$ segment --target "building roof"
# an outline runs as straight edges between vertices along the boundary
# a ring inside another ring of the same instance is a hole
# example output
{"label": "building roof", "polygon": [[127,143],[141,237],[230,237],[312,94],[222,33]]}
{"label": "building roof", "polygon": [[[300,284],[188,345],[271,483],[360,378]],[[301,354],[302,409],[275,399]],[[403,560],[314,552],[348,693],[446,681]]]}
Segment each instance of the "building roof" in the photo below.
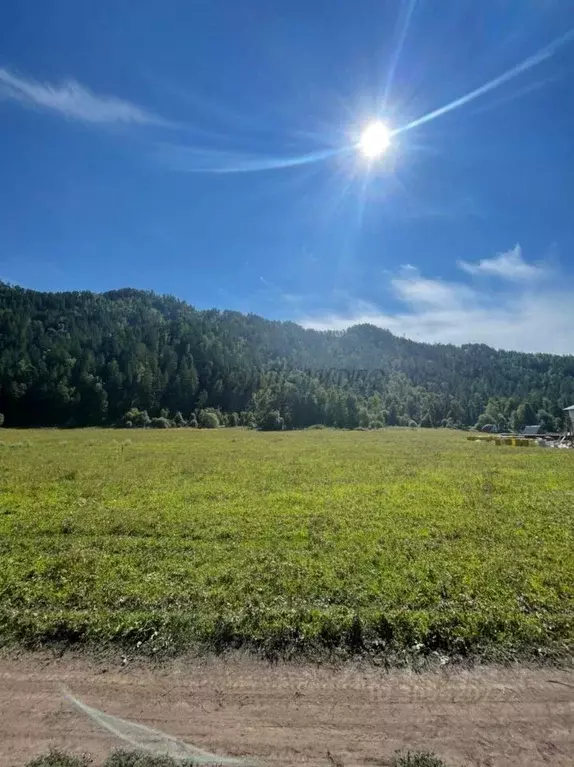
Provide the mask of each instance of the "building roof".
{"label": "building roof", "polygon": [[564,411],[574,411],[574,405],[573,405],[571,406],[570,406],[566,408],[564,408]]}
{"label": "building roof", "polygon": [[523,431],[522,434],[525,435],[529,435],[533,436],[538,435],[541,429],[541,425],[528,425],[530,426],[525,426]]}

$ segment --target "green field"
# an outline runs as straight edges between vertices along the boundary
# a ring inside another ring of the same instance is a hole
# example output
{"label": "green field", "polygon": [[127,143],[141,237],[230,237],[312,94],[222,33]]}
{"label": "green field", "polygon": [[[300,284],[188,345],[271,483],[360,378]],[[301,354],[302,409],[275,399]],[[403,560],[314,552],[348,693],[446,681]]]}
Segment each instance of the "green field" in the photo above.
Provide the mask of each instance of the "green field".
{"label": "green field", "polygon": [[164,431],[2,431],[0,450],[0,638],[4,645],[62,641],[106,647],[113,642],[155,654],[195,647],[223,648],[242,645],[272,653],[364,653],[397,659],[437,652],[445,655],[551,657],[567,654],[574,638],[574,452],[504,447],[468,441],[461,431],[388,429],[370,432],[320,431],[261,433],[237,429],[202,431],[184,429]]}

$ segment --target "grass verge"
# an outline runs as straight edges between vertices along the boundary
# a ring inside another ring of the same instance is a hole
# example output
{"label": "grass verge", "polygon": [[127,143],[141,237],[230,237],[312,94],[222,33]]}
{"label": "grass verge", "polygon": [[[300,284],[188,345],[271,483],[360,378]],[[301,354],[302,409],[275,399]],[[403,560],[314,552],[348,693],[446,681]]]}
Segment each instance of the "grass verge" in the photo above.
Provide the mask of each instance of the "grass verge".
{"label": "grass verge", "polygon": [[[115,751],[105,761],[101,767],[183,767],[193,767],[194,762],[176,760],[168,756],[160,756],[138,751]],[[88,755],[75,755],[57,750],[52,750],[47,754],[39,757],[27,763],[26,767],[90,767],[92,760]],[[427,752],[408,752],[404,754],[396,754],[390,761],[380,762],[388,767],[447,767],[446,763],[431,753]],[[344,767],[343,763],[337,762],[338,767]]]}

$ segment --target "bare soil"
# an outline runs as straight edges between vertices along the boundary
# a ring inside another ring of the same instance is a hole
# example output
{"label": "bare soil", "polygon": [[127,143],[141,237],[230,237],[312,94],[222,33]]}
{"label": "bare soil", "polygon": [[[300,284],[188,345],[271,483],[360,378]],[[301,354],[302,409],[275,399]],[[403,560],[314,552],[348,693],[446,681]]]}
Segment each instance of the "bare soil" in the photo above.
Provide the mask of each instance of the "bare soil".
{"label": "bare soil", "polygon": [[574,674],[566,669],[477,667],[471,670],[445,668],[424,673],[392,672],[347,665],[339,669],[306,665],[270,664],[243,657],[174,660],[163,666],[109,659],[105,663],[81,656],[23,655],[0,658],[0,765],[19,765],[52,747],[93,754],[98,760],[127,745],[65,699],[64,688],[89,706],[108,714],[151,727],[199,748],[222,755],[249,757],[260,764],[289,766],[382,765],[397,749],[432,750],[452,766],[469,765],[488,767],[574,764]]}

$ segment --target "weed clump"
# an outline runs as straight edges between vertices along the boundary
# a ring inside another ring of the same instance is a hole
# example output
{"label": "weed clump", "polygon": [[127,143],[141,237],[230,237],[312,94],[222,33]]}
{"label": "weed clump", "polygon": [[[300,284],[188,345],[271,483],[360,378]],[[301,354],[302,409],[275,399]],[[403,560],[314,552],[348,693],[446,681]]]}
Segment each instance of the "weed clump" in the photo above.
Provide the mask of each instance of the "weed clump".
{"label": "weed clump", "polygon": [[166,755],[157,755],[141,751],[118,750],[111,754],[105,762],[103,767],[181,767],[182,765],[190,767],[194,764],[193,760],[178,760]]}
{"label": "weed clump", "polygon": [[444,761],[440,759],[430,752],[410,752],[410,751],[405,754],[398,754],[393,757],[389,767],[447,767]]}
{"label": "weed clump", "polygon": [[52,749],[46,754],[38,757],[28,762],[26,767],[90,767],[93,761],[91,757],[86,754],[80,755],[76,755],[57,749]]}
{"label": "weed clump", "polygon": [[[185,760],[175,759],[167,755],[159,755],[137,750],[116,750],[103,762],[103,767],[192,767],[195,763],[193,759]],[[28,762],[25,767],[90,767],[94,760],[88,755],[75,755],[59,750],[51,750],[48,754],[40,756]],[[398,753],[388,762],[380,762],[390,767],[448,767],[443,761],[430,752],[409,752],[405,754]],[[344,763],[328,751],[327,758],[334,767],[344,767]]]}

